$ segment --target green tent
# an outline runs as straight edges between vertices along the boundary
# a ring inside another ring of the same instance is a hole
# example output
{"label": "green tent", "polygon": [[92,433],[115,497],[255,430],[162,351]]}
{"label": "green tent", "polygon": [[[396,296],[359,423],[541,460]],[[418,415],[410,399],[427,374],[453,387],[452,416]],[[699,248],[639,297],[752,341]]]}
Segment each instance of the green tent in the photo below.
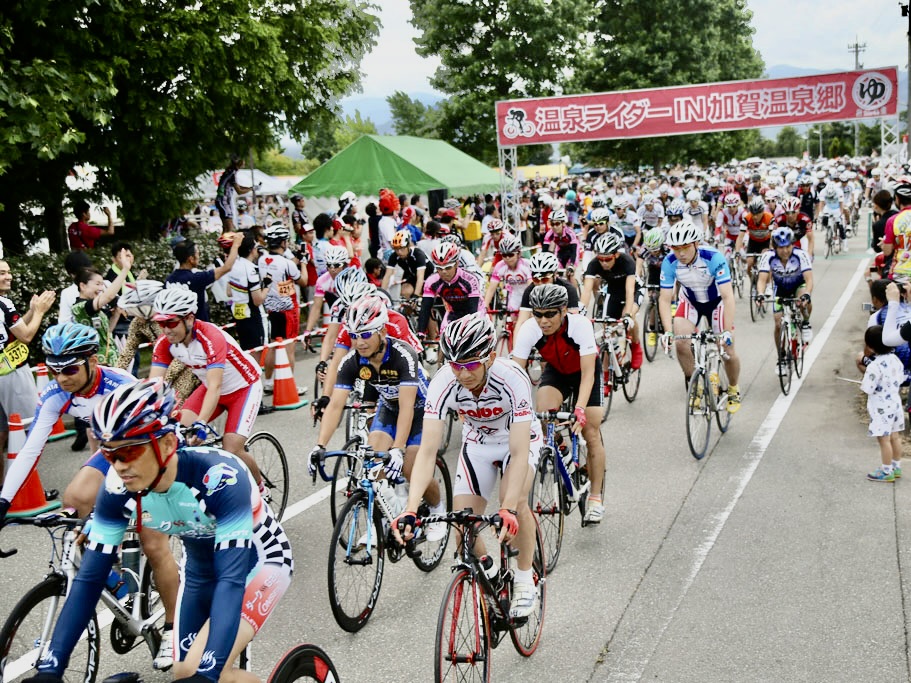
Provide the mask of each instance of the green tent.
{"label": "green tent", "polygon": [[397,193],[424,194],[429,190],[446,189],[451,196],[496,192],[501,186],[498,172],[443,141],[409,136],[392,136],[364,135],[336,155],[290,189],[289,194],[299,193],[305,197],[337,197],[349,190],[360,196],[376,196],[380,188],[388,188]]}

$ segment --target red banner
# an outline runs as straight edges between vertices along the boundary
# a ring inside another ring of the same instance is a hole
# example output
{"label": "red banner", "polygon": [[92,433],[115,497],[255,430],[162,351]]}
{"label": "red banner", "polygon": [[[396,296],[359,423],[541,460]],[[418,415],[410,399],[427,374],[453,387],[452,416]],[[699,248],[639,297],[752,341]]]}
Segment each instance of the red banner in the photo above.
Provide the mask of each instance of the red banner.
{"label": "red banner", "polygon": [[647,137],[736,130],[753,128],[896,116],[898,96],[898,75],[896,66],[831,74],[749,81],[740,81],[496,102],[496,115],[499,145],[504,147],[533,144]]}

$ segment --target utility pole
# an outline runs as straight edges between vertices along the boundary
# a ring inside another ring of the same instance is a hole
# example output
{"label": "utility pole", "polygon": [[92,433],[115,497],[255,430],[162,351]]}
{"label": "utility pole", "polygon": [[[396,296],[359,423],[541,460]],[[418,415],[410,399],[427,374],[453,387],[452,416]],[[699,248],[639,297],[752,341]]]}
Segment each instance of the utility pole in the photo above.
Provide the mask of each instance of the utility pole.
{"label": "utility pole", "polygon": [[[911,2],[905,4],[899,3],[901,8],[902,16],[908,18],[908,61],[906,67],[907,70],[911,71]],[[906,131],[908,131],[909,122],[911,122],[911,77],[908,80],[908,89],[906,103]],[[907,158],[911,159],[911,135],[908,135],[908,153]]]}
{"label": "utility pole", "polygon": [[[867,49],[867,44],[859,44],[857,36],[856,36],[854,44],[849,44],[848,49],[854,52],[855,58],[855,70],[861,69],[862,65],[859,60],[859,54]],[[860,156],[859,123],[856,119],[854,122],[854,156],[856,157]]]}

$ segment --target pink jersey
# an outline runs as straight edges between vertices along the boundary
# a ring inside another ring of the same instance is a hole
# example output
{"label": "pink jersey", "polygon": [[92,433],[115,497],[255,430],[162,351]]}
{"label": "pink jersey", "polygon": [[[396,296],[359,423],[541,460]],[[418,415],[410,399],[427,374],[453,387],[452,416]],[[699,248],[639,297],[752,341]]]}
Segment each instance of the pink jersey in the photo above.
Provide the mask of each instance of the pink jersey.
{"label": "pink jersey", "polygon": [[518,311],[525,290],[532,281],[530,266],[525,259],[519,257],[515,269],[510,269],[505,261],[496,264],[491,271],[490,278],[491,283],[505,282],[507,293],[507,311]]}
{"label": "pink jersey", "polygon": [[314,291],[314,297],[324,297],[328,294],[336,295],[336,288],[334,278],[328,271],[320,275],[315,284]]}

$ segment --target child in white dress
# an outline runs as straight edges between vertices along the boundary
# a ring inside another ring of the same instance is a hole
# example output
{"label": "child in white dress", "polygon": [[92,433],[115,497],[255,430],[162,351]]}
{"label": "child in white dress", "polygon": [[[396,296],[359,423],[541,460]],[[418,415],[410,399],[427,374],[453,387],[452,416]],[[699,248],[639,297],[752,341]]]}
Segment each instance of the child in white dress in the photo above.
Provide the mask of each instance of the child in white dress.
{"label": "child in white dress", "polygon": [[878,438],[881,454],[881,466],[867,475],[868,480],[882,482],[892,482],[901,477],[901,434],[905,426],[905,415],[900,395],[900,386],[904,379],[904,366],[891,348],[882,343],[882,326],[870,326],[865,333],[866,354],[876,356],[867,367],[860,388],[868,395],[867,406],[870,422],[867,435]]}

